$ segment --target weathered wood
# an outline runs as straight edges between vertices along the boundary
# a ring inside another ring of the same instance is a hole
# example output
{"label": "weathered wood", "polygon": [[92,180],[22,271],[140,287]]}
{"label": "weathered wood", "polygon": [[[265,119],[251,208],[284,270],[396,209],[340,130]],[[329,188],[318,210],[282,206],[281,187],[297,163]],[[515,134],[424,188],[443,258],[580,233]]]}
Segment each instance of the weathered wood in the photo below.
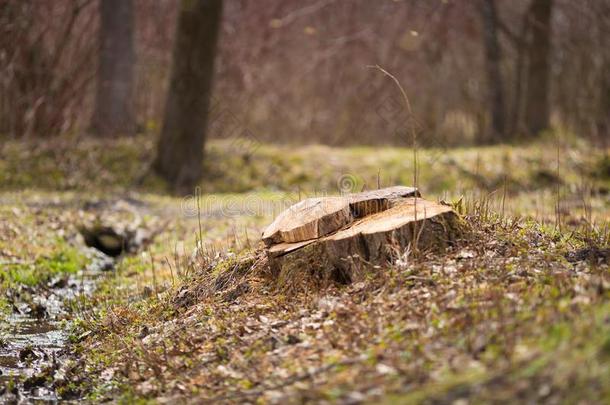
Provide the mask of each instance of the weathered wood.
{"label": "weathered wood", "polygon": [[264,231],[262,239],[267,246],[278,243],[293,242],[299,242],[320,237],[326,235],[339,229],[353,220],[349,207],[349,202],[345,199],[341,197],[330,197],[326,198],[312,198],[304,200],[292,206],[279,215],[275,221]]}
{"label": "weathered wood", "polygon": [[263,233],[262,240],[268,246],[280,243],[300,242],[321,237],[334,232],[362,217],[390,208],[394,200],[410,196],[419,195],[416,189],[411,187],[397,186],[383,189],[353,194],[347,196],[312,198],[301,201],[280,214],[276,219]]}
{"label": "weathered wood", "polygon": [[420,195],[417,189],[412,187],[398,186],[352,194],[346,197],[349,201],[351,211],[354,218],[359,218],[389,209],[394,202],[402,198],[411,197],[419,197]]}
{"label": "weathered wood", "polygon": [[[348,197],[331,197],[329,202],[324,199],[306,200],[298,204],[297,210],[284,212],[267,230],[267,253],[270,265],[281,283],[289,283],[305,274],[348,281],[357,278],[365,265],[386,265],[407,249],[443,249],[458,239],[463,232],[463,222],[451,207],[415,197],[404,197],[407,191],[393,188],[352,195]],[[301,210],[311,208],[310,215],[304,215]],[[294,221],[299,218],[298,225],[294,227]],[[322,215],[316,217],[315,212]],[[417,192],[412,188],[411,193]]]}

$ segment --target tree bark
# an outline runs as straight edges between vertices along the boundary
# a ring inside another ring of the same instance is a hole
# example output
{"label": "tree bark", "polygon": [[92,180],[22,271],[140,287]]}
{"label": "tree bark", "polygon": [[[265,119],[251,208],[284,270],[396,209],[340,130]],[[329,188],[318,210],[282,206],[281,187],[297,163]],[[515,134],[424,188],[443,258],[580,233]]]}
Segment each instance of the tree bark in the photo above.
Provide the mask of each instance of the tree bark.
{"label": "tree bark", "polygon": [[506,134],[506,113],[504,91],[504,84],[500,68],[501,64],[501,50],[498,38],[498,20],[496,6],[494,0],[481,0],[480,9],[483,25],[483,32],[486,63],[488,96],[492,120],[492,136],[482,140],[496,142],[504,139]]}
{"label": "tree bark", "polygon": [[135,58],[133,34],[134,30],[134,9],[133,0],[100,0],[99,7],[100,19],[99,40],[100,44],[95,111],[93,115],[91,128],[93,132],[100,136],[109,137],[121,135],[133,135],[136,129],[133,93],[134,89],[134,72]]}
{"label": "tree bark", "polygon": [[522,18],[521,28],[519,35],[512,38],[513,43],[517,54],[514,66],[514,93],[512,101],[511,111],[509,121],[510,125],[506,130],[513,136],[519,133],[523,133],[523,111],[524,103],[523,90],[525,78],[525,70],[524,68],[526,60],[526,42],[529,30],[529,26],[528,22],[527,13],[525,13]]}
{"label": "tree bark", "polygon": [[527,94],[526,98],[525,123],[528,136],[536,135],[545,130],[549,127],[550,114],[549,97],[551,36],[551,16],[553,0],[533,0],[527,14],[529,14],[528,23],[530,27],[531,37],[528,44]]}
{"label": "tree bark", "polygon": [[183,192],[192,190],[201,178],[205,143],[214,67],[214,60],[220,27],[222,11],[222,0],[182,0],[174,48],[173,63],[170,86],[165,109],[165,115],[154,168],[157,173],[167,181],[176,192]]}

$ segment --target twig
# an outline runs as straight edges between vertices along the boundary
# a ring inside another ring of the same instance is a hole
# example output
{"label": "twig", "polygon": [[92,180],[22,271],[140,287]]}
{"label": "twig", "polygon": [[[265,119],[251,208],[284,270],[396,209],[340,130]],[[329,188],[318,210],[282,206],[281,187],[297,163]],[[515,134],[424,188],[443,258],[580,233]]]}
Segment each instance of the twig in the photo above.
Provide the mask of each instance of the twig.
{"label": "twig", "polygon": [[200,187],[196,187],[195,191],[196,193],[197,211],[198,221],[199,239],[199,243],[202,247],[203,241],[203,234],[202,229],[201,214],[200,199],[201,191]]}
{"label": "twig", "polygon": [[170,270],[170,273],[172,281],[172,286],[175,286],[175,282],[173,269],[171,264],[166,255],[164,258]]}
{"label": "twig", "polygon": [[330,4],[336,1],[334,0],[322,0],[313,4],[291,12],[283,17],[276,20],[276,24],[274,24],[274,27],[279,28],[287,25],[291,23],[299,18],[312,14],[320,10]]}
{"label": "twig", "polygon": [[155,291],[156,298],[159,299],[158,290],[157,286],[156,273],[153,255],[152,256],[152,252],[149,251],[150,258],[151,262],[152,274],[154,291]]}
{"label": "twig", "polygon": [[[418,168],[417,145],[417,136],[414,124],[413,112],[410,101],[404,89],[396,77],[378,65],[368,67],[381,71],[385,75],[393,80],[401,93],[407,111],[409,115],[409,129],[411,133],[413,153],[413,165],[414,169],[413,176],[413,181],[415,189],[418,190]],[[417,221],[417,197],[414,198],[414,220]],[[416,226],[414,228],[414,240],[417,235]],[[414,251],[417,252],[417,246],[414,246]]]}

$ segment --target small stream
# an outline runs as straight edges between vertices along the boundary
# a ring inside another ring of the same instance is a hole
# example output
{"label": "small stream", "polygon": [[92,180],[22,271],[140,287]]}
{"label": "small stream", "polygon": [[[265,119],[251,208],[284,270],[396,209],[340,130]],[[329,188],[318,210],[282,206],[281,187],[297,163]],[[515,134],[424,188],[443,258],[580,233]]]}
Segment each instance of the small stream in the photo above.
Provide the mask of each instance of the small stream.
{"label": "small stream", "polygon": [[86,268],[73,275],[57,277],[41,287],[23,287],[18,291],[9,291],[9,297],[13,302],[13,313],[6,318],[0,321],[0,404],[11,403],[55,402],[59,399],[54,388],[54,382],[62,377],[63,367],[68,359],[69,322],[76,314],[72,313],[70,308],[79,306],[68,305],[92,294],[100,277],[113,268],[115,260],[91,248],[86,251],[91,258],[90,263]]}

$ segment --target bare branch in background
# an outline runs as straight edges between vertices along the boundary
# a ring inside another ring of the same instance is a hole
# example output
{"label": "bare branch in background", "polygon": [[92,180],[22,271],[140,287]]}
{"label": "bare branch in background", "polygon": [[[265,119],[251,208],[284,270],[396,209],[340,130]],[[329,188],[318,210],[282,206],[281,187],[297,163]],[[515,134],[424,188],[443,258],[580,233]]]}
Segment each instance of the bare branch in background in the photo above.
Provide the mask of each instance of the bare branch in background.
{"label": "bare branch in background", "polygon": [[317,12],[323,8],[335,2],[337,0],[320,0],[315,3],[299,9],[293,11],[281,18],[273,20],[272,23],[273,28],[280,28],[286,26],[290,24],[296,20],[303,17],[308,16]]}

